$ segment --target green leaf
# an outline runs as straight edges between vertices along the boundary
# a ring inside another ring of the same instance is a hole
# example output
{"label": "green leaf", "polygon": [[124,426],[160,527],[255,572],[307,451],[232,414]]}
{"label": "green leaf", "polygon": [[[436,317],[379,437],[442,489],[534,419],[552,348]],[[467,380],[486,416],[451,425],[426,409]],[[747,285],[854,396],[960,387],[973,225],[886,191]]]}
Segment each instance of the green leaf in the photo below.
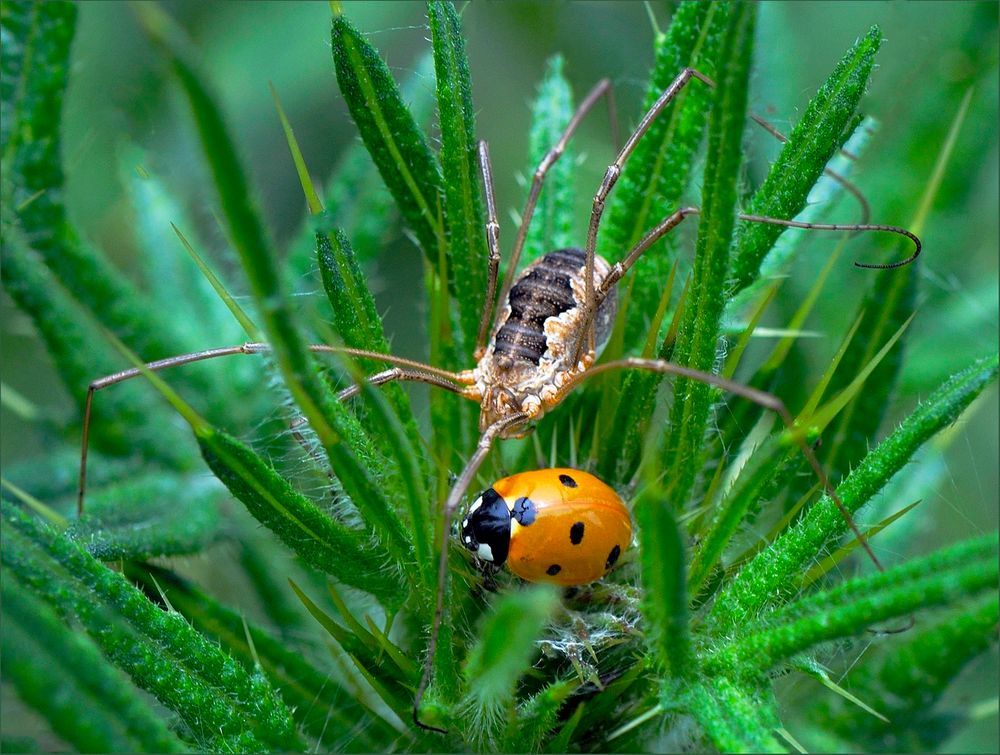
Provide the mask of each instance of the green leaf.
{"label": "green leaf", "polygon": [[[963,409],[997,376],[997,355],[979,360],[951,378],[918,407],[844,479],[835,491],[852,513],[870,500],[907,462],[923,443],[956,420]],[[712,609],[712,618],[727,627],[741,623],[796,584],[807,563],[816,558],[827,544],[846,530],[847,525],[841,513],[827,496],[812,507],[800,523],[780,537],[771,547],[756,556],[721,593]]]}
{"label": "green leaf", "polygon": [[707,664],[708,672],[758,673],[770,670],[787,658],[826,642],[857,634],[876,623],[907,615],[918,609],[946,605],[996,587],[998,582],[997,549],[996,538],[991,535],[965,542],[871,576],[849,580],[829,590],[793,602],[769,615],[763,623],[764,628],[750,631],[742,638],[718,650]]}
{"label": "green leaf", "polygon": [[[809,104],[802,118],[793,129],[778,158],[772,165],[766,180],[745,208],[746,214],[760,215],[791,220],[805,205],[809,192],[840,145],[842,136],[863,94],[882,39],[880,29],[873,27],[845,55]],[[732,271],[733,286],[731,294],[737,292],[755,280],[764,257],[784,230],[782,226],[747,222],[737,229]]]}
{"label": "green leaf", "polygon": [[[348,347],[388,354],[390,349],[371,293],[347,237],[340,229],[324,227],[326,219],[324,215],[317,228],[316,239],[321,276],[333,312],[336,330]],[[409,505],[412,530],[421,542],[430,537],[424,504],[428,496],[421,480],[427,475],[427,468],[422,456],[417,456],[414,451],[422,442],[407,395],[398,383],[393,382],[378,390],[384,393],[394,414],[390,419],[380,404],[374,408],[376,416],[362,417],[362,424],[382,450],[384,456],[400,461],[411,473],[403,478],[403,485],[408,485],[411,493],[403,497]],[[367,372],[371,372],[376,361],[360,360]],[[417,476],[413,471],[414,466],[419,469],[421,483],[414,488],[413,481]],[[421,544],[417,544],[417,559],[427,556]],[[400,424],[406,440],[391,429]],[[363,373],[355,372],[354,379],[360,382],[366,377]]]}
{"label": "green leaf", "polygon": [[516,714],[509,720],[500,751],[507,752],[536,752],[557,724],[557,715],[568,697],[579,685],[574,681],[555,681],[533,695],[518,707]]}
{"label": "green leaf", "polygon": [[74,543],[3,502],[4,546],[0,553],[4,565],[27,587],[65,616],[74,616],[111,661],[128,673],[136,684],[155,695],[162,703],[179,714],[197,741],[204,741],[208,750],[257,751],[268,749],[298,750],[303,748],[286,707],[263,677],[249,675],[216,645],[199,636],[179,615],[158,609],[120,575],[107,569]]}
{"label": "green leaf", "polygon": [[[169,20],[150,6],[139,6],[141,19],[152,38],[165,49],[190,103],[201,140],[215,180],[229,232],[239,253],[259,309],[262,324],[287,387],[326,451],[334,471],[359,509],[372,516],[370,522],[380,534],[387,549],[395,553],[399,562],[409,562],[410,540],[382,492],[386,486],[395,493],[392,485],[377,485],[374,476],[380,472],[384,461],[375,451],[370,439],[357,422],[335,398],[317,371],[317,367],[293,320],[270,245],[259,215],[250,198],[250,192],[234,147],[219,112]],[[225,457],[233,460],[241,454]]]}
{"label": "green leaf", "polygon": [[[690,288],[674,356],[678,364],[706,371],[711,371],[716,361],[720,321],[724,306],[729,264],[729,245],[735,223],[736,187],[742,161],[742,134],[746,108],[750,58],[757,6],[738,3],[730,14],[720,57],[720,74],[709,124],[708,151],[703,188],[703,203]],[[685,505],[695,480],[713,392],[708,385],[679,378],[674,382],[674,403],[670,416],[671,426],[661,452],[662,467],[671,483],[670,497],[678,509]]]}
{"label": "green leaf", "polygon": [[310,614],[339,645],[389,708],[404,719],[412,704],[412,693],[411,680],[401,673],[399,667],[392,663],[386,663],[387,657],[375,647],[374,638],[354,621],[349,628],[343,627],[307,596],[294,582],[290,581],[292,589]]}
{"label": "green leaf", "polygon": [[343,230],[331,225],[322,218],[317,228],[316,237],[319,265],[322,281],[332,310],[336,332],[349,347],[383,353],[389,351],[382,324],[372,295],[368,287],[349,240]]}
{"label": "green leaf", "polygon": [[867,742],[869,750],[882,749],[894,743],[912,743],[911,750],[931,751],[941,746],[945,737],[954,727],[938,720],[944,716],[935,711],[935,706],[962,668],[978,655],[995,645],[998,616],[998,598],[994,595],[987,595],[970,605],[951,611],[933,624],[920,623],[908,634],[903,642],[892,647],[875,662],[853,669],[848,678],[853,692],[866,699],[878,700],[887,720],[879,720],[841,704],[838,715],[824,714],[838,732],[857,742]]}
{"label": "green leaf", "polygon": [[[64,175],[61,163],[61,139],[62,107],[69,69],[68,59],[76,23],[76,5],[66,2],[19,2],[5,5],[2,21],[4,33],[2,64],[4,83],[2,92],[4,122],[3,139],[4,187],[1,195],[5,221],[18,228],[31,248],[65,287],[69,288],[81,305],[138,351],[152,360],[179,351],[166,319],[96,251],[86,246],[70,223],[64,203]],[[71,392],[81,391],[87,382],[67,384]],[[3,245],[5,257],[8,235],[5,228]]]}
{"label": "green leaf", "polygon": [[469,359],[475,347],[483,306],[483,293],[486,289],[488,252],[486,248],[485,215],[480,187],[481,181],[475,133],[475,116],[471,93],[471,80],[459,18],[452,3],[434,0],[427,5],[434,53],[441,140],[441,166],[444,178],[444,190],[449,256],[449,276],[458,305],[463,342],[462,354]]}
{"label": "green leaf", "polygon": [[772,696],[760,693],[751,687],[742,686],[726,676],[719,673],[708,681],[692,685],[684,692],[685,708],[702,728],[712,745],[721,752],[786,752],[784,748],[775,737],[775,731],[780,724]]}
{"label": "green leaf", "polygon": [[[77,404],[79,415],[83,414],[87,387],[93,379],[119,371],[121,364],[101,335],[99,326],[45,265],[38,254],[30,248],[21,230],[11,223],[6,211],[1,222],[3,243],[3,286],[19,307],[31,317],[58,367],[60,377]],[[146,458],[182,468],[189,463],[192,456],[172,431],[168,413],[152,406],[139,385],[120,385],[95,397],[95,418],[91,426],[91,441],[94,446],[111,454],[124,455],[140,450]],[[101,422],[100,416],[116,417],[117,422]]]}
{"label": "green leaf", "polygon": [[[609,258],[623,257],[651,227],[677,209],[683,192],[690,182],[695,156],[702,139],[713,95],[701,81],[693,80],[677,96],[671,106],[654,121],[626,165],[610,202],[601,249],[614,249]],[[713,77],[729,13],[727,3],[684,2],[677,8],[667,33],[656,37],[654,66],[643,103],[646,111],[685,67],[691,67]],[[650,333],[651,326],[660,330],[661,319],[650,320],[650,313],[662,311],[669,301],[676,260],[674,234],[669,234],[649,250],[637,264],[618,315],[623,328],[626,352],[640,347],[644,333],[659,346],[659,357],[669,359],[674,344],[660,333]],[[613,430],[605,435],[600,460],[602,475],[611,482],[625,482],[635,470],[663,375],[634,370],[627,375],[615,410]]]}
{"label": "green leaf", "polygon": [[8,574],[2,584],[4,620],[0,626],[0,647],[3,653],[5,681],[12,684],[24,702],[39,712],[58,736],[81,752],[186,752],[189,748],[170,732],[162,718],[151,709],[121,672],[109,665],[97,647],[85,635],[66,626],[48,606],[24,587],[16,578]]}
{"label": "green leaf", "polygon": [[[626,165],[610,203],[599,251],[613,261],[622,257],[656,224],[678,208],[682,194],[690,182],[695,156],[702,139],[713,95],[710,89],[700,81],[693,80],[677,96],[668,110],[660,115],[640,141]],[[644,98],[643,109],[647,111],[682,70],[690,66],[712,78],[726,66],[717,62],[730,11],[728,3],[705,3],[688,0],[677,7],[667,33],[656,38],[654,64]],[[675,256],[672,242],[666,241],[655,244],[636,266],[628,302],[618,316],[626,318],[626,350],[636,349],[649,329],[649,316],[655,309]]]}
{"label": "green leaf", "polygon": [[[921,267],[918,263],[907,266],[904,270],[873,271],[871,284],[858,308],[864,317],[860,336],[846,353],[840,369],[834,377],[833,389],[844,387],[890,336],[915,309]],[[865,389],[848,405],[830,433],[833,440],[819,457],[830,473],[844,472],[863,455],[879,428],[904,360],[904,351],[900,349],[893,352],[872,374],[866,382]],[[971,97],[971,88],[955,114],[914,220],[907,227],[915,234],[921,233],[953,152],[959,131],[966,117]]]}
{"label": "green leaf", "polygon": [[559,605],[556,591],[547,585],[536,585],[502,596],[494,605],[494,610],[477,632],[477,641],[469,650],[465,664],[464,673],[469,692],[471,714],[476,725],[489,725],[513,700],[515,683],[529,668],[536,654],[535,642]]}
{"label": "green leaf", "polygon": [[[548,251],[574,246],[574,216],[575,190],[573,145],[571,140],[559,160],[555,162],[549,170],[525,239],[522,258],[526,266]],[[559,53],[548,59],[545,72],[532,107],[528,160],[525,175],[530,177],[550,149],[555,145],[566,128],[574,111],[572,90],[564,75],[564,59]]]}
{"label": "green leaf", "polygon": [[350,530],[336,522],[293,488],[250,449],[235,439],[217,430],[209,430],[198,435],[206,462],[223,484],[245,505],[252,515],[273,532],[290,548],[314,568],[329,574],[346,583],[371,593],[389,605],[399,605],[405,598],[398,577],[383,567],[388,557],[380,548],[373,548],[362,531]]}
{"label": "green leaf", "polygon": [[[385,244],[398,229],[399,214],[392,195],[387,190],[363,142],[350,145],[334,169],[323,194],[323,203],[339,227],[343,228],[351,240],[360,262],[365,264],[382,252]],[[433,56],[429,50],[416,63],[413,71],[400,86],[400,96],[418,126],[428,126],[435,99]],[[316,252],[315,235],[311,222],[305,222],[288,250],[288,265],[291,280],[301,280],[312,275]]]}
{"label": "green leaf", "polygon": [[310,659],[261,628],[249,622],[239,613],[219,603],[194,586],[166,570],[147,565],[131,566],[127,570],[128,578],[139,581],[149,593],[162,593],[166,601],[198,630],[228,648],[249,672],[260,669],[275,686],[289,705],[297,724],[312,736],[332,747],[350,737],[357,747],[371,749],[386,737],[395,734],[376,716],[370,715],[345,687],[322,668],[316,668]]}
{"label": "green leaf", "polygon": [[163,48],[189,102],[201,142],[211,170],[230,237],[239,254],[259,308],[264,330],[268,337],[288,388],[326,446],[339,440],[332,427],[335,402],[325,384],[321,381],[294,325],[286,304],[271,245],[256,208],[239,159],[220,112],[185,48],[185,42],[171,20],[154,6],[137,6],[140,20],[153,41]]}
{"label": "green leaf", "polygon": [[429,262],[435,264],[438,252],[445,244],[443,181],[437,161],[427,144],[426,138],[409,111],[387,67],[377,52],[342,14],[336,14],[333,19],[332,34],[333,56],[339,86],[360,134],[372,158],[402,215],[405,223],[412,229]]}
{"label": "green leaf", "polygon": [[125,480],[115,485],[102,488],[91,488],[84,516],[69,527],[66,534],[99,560],[144,559],[159,556],[199,553],[220,537],[220,518],[218,506],[221,491],[215,482],[170,474],[154,473]]}
{"label": "green leaf", "polygon": [[[181,254],[181,249],[187,242],[178,229],[198,229],[180,199],[167,185],[161,175],[144,169],[143,161],[155,158],[137,149],[130,149],[120,158],[119,169],[132,206],[135,226],[134,235],[141,253],[137,255],[142,265],[143,278],[151,300],[162,312],[172,313],[182,306],[186,316],[171,318],[171,326],[183,339],[183,343],[201,347],[237,343],[241,337],[257,340],[253,327],[247,327],[245,318],[238,324],[226,304],[236,307],[236,312],[242,314],[235,302],[194,249],[188,244],[188,255]],[[203,240],[196,233],[192,237],[199,248],[207,247]]]}
{"label": "green leaf", "polygon": [[[612,420],[610,431],[604,434],[598,461],[598,469],[602,478],[622,484],[631,479],[638,464],[656,407],[657,390],[663,378],[663,374],[640,370],[632,370],[626,375]],[[690,277],[680,295],[667,333],[656,353],[657,358],[670,361],[676,341],[676,335],[689,289]],[[676,264],[671,268],[654,321],[654,327],[658,327],[666,313],[673,287],[677,268]],[[656,334],[650,329],[642,355],[646,358],[653,356]]]}
{"label": "green leaf", "polygon": [[633,504],[633,511],[638,527],[643,595],[642,605],[648,640],[660,666],[672,676],[687,676],[693,672],[688,624],[689,618],[685,566],[685,549],[683,540],[669,500],[661,484],[647,479]]}
{"label": "green leaf", "polygon": [[[380,353],[389,353],[390,349],[371,293],[346,234],[338,228],[326,228],[325,217],[320,219],[316,240],[321,277],[333,312],[336,331],[348,347]],[[408,398],[398,383],[392,383],[379,390],[385,393],[396,415],[403,424],[410,444],[419,445],[421,441]],[[368,421],[365,428],[380,441],[380,446],[389,450],[391,442],[380,423]],[[402,449],[392,449],[386,454],[391,458],[399,458],[397,454],[403,453]],[[361,360],[361,364],[371,371],[372,360]],[[427,498],[425,493],[417,499]],[[417,522],[411,522],[411,526],[416,527]],[[414,456],[411,448],[408,456]]]}

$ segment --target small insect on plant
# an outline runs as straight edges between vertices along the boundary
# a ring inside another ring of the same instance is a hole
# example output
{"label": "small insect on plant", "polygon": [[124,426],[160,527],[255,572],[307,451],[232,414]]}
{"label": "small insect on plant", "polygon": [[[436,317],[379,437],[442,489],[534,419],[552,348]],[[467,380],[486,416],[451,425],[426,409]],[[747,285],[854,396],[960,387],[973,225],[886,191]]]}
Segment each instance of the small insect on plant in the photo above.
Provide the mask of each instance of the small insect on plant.
{"label": "small insect on plant", "polygon": [[[606,203],[639,143],[668,106],[689,86],[717,88],[714,80],[694,68],[684,68],[656,98],[607,169],[593,199],[585,245],[549,251],[517,274],[518,263],[547,175],[565,151],[577,127],[602,97],[611,97],[611,81],[602,79],[584,98],[556,142],[535,169],[501,291],[496,295],[501,259],[498,218],[487,142],[478,141],[478,157],[486,208],[484,230],[489,256],[488,275],[474,355],[478,361],[473,369],[453,371],[378,352],[320,344],[309,345],[307,349],[384,362],[395,366],[362,379],[370,387],[401,380],[427,383],[479,403],[479,436],[475,450],[453,483],[443,506],[434,613],[426,659],[415,697],[413,719],[419,726],[444,733],[444,729],[424,723],[419,716],[420,703],[431,679],[447,589],[449,535],[453,517],[496,439],[520,438],[548,412],[560,405],[585,379],[616,370],[640,370],[683,377],[727,391],[776,413],[872,562],[881,570],[881,565],[826,476],[807,441],[780,398],[706,371],[664,360],[629,357],[596,364],[614,328],[618,304],[617,285],[649,249],[685,219],[702,213],[698,207],[683,207],[654,223],[630,249],[621,250],[612,263],[596,252]],[[79,480],[79,508],[83,507],[89,427],[94,393],[113,384],[164,369],[223,356],[269,352],[273,348],[265,343],[249,343],[166,358],[92,381],[87,394]],[[817,231],[878,231],[901,235],[913,241],[913,251],[903,260],[885,263],[854,263],[859,269],[897,269],[915,261],[922,250],[918,237],[902,227],[878,224],[827,224],[741,213],[736,216],[741,221]],[[474,504],[463,528],[468,545],[482,518],[495,516],[495,508]],[[627,542],[615,542],[604,558],[612,564]],[[361,393],[360,384],[341,390],[337,398],[342,401]],[[491,546],[477,538],[477,553],[489,561]],[[578,584],[601,577],[589,572]],[[620,523],[620,535],[631,528]]]}
{"label": "small insect on plant", "polygon": [[[157,318],[102,288],[91,298],[110,331],[87,335],[62,313],[39,328],[67,360],[112,343],[132,366],[86,373],[75,497],[79,517],[70,524],[18,489],[52,527],[4,507],[6,601],[45,603],[52,616],[77,616],[90,644],[180,718],[169,731],[151,711],[128,747],[73,739],[80,749],[584,751],[688,748],[775,751],[796,740],[779,717],[774,678],[794,668],[834,688],[821,648],[854,637],[918,636],[925,610],[938,607],[983,630],[962,647],[981,647],[995,625],[995,544],[976,539],[909,564],[884,568],[870,542],[892,519],[871,527],[854,518],[924,442],[954,419],[996,374],[996,359],[982,358],[948,381],[882,444],[870,410],[853,403],[906,330],[909,300],[895,291],[915,280],[923,226],[872,224],[866,198],[846,175],[870,136],[870,121],[854,117],[882,38],[875,27],[850,46],[787,137],[747,107],[758,4],[682,2],[656,40],[655,65],[638,120],[619,146],[612,80],[600,79],[575,106],[561,57],[551,59],[536,101],[527,193],[508,247],[501,238],[503,180],[515,168],[490,161],[497,127],[484,117],[477,128],[459,14],[450,3],[428,3],[432,52],[401,88],[373,44],[350,22],[351,6],[332,6],[333,63],[342,96],[362,138],[322,200],[276,93],[275,102],[311,214],[304,252],[293,249],[281,271],[218,106],[179,28],[153,4],[133,6],[139,24],[168,62],[187,100],[219,194],[222,219],[248,280],[253,307],[244,306],[182,236],[203,275],[245,332],[244,343],[194,341],[179,349],[151,339]],[[156,463],[187,473],[196,463],[181,446],[143,433],[174,430],[150,402],[129,398],[144,381],[153,385],[192,429],[204,462],[254,519],[238,509],[227,528],[198,525],[203,506],[195,483],[153,492],[179,511],[178,523],[128,528],[145,510],[127,508],[122,534],[107,522],[116,470],[102,452],[139,455],[166,446]],[[806,334],[804,320],[846,244],[869,245],[892,241],[855,264],[856,278],[893,303],[866,342],[859,318],[820,379],[782,372]],[[379,178],[420,258],[429,301],[428,357],[391,348],[362,263],[392,227],[386,196],[363,188]],[[785,230],[840,241],[805,304],[779,335],[773,356],[749,379],[734,377],[797,248]],[[226,605],[151,558],[200,552],[226,537],[236,546],[267,622]],[[198,372],[236,357],[280,383],[289,400],[260,399],[272,417],[254,432],[275,442],[263,452],[218,428],[241,421],[257,394],[232,381],[198,381]],[[773,170],[740,204],[747,119],[782,142]],[[63,295],[32,273],[33,255],[5,245],[5,282],[25,310]],[[34,240],[47,224],[30,214],[56,194],[17,162],[17,233]],[[574,155],[595,112],[608,109],[612,127],[594,180]],[[861,223],[833,223],[814,191],[859,202]],[[287,295],[317,264],[328,301]],[[428,385],[430,421],[421,423],[400,383]],[[838,580],[852,551],[865,554],[869,575]],[[690,272],[673,257],[697,231]],[[436,103],[440,149],[422,126]],[[42,4],[45,14],[73,15],[72,5]],[[337,224],[353,213],[354,246]],[[44,27],[24,50],[46,50]],[[327,576],[325,603],[309,593]],[[576,218],[573,188],[588,192]],[[657,397],[667,375],[672,405]],[[334,641],[334,665],[317,653]],[[871,388],[882,409],[889,390]]]}
{"label": "small insect on plant", "polygon": [[512,573],[529,582],[547,582],[564,586],[586,585],[603,577],[615,564],[632,539],[632,525],[628,509],[614,490],[593,475],[577,469],[556,468],[520,473],[500,480],[474,498],[462,522],[460,536],[462,544],[482,561],[498,568],[507,563]]}

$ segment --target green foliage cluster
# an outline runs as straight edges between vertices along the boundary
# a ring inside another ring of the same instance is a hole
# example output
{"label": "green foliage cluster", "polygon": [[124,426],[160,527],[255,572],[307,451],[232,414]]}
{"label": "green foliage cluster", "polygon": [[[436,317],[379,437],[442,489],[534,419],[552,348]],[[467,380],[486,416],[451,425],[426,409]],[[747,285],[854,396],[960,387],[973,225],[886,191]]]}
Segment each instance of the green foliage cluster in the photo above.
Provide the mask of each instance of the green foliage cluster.
{"label": "green foliage cluster", "polygon": [[[277,104],[312,216],[286,256],[278,255],[220,106],[187,37],[157,5],[132,8],[188,105],[238,270],[204,261],[185,239],[196,265],[174,263],[154,232],[155,222],[195,226],[165,181],[142,170],[131,187],[153,290],[135,285],[83,239],[66,214],[61,115],[78,8],[70,3],[21,1],[3,4],[3,285],[34,325],[69,391],[82,401],[89,380],[134,364],[144,377],[99,393],[87,513],[70,521],[72,440],[39,462],[5,470],[2,537],[3,685],[45,724],[41,735],[4,718],[3,748],[93,751],[560,751],[697,749],[783,751],[800,746],[847,750],[936,749],[957,724],[932,708],[961,670],[995,643],[998,575],[996,534],[969,539],[875,571],[859,557],[843,516],[815,482],[791,433],[771,413],[684,378],[672,382],[670,401],[658,375],[592,379],[540,423],[532,437],[496,449],[482,477],[559,463],[595,470],[631,502],[639,543],[605,582],[561,593],[496,574],[492,591],[438,522],[450,479],[475,447],[476,412],[453,395],[431,393],[430,432],[400,385],[362,386],[356,399],[339,401],[337,391],[386,365],[309,348],[316,340],[385,354],[390,346],[365,270],[387,228],[401,223],[421,252],[431,363],[450,369],[470,366],[486,287],[485,221],[470,70],[459,15],[447,1],[427,4],[432,53],[400,87],[380,52],[338,6],[332,18],[333,70],[362,141],[342,161],[323,195],[315,191],[290,125]],[[899,422],[882,432],[884,409],[898,392],[903,347],[920,282],[919,265],[876,274],[831,363],[811,371],[801,353],[802,325],[821,297],[836,251],[762,363],[742,357],[809,236],[737,222],[737,212],[814,217],[811,191],[836,199],[844,188],[820,178],[843,144],[860,150],[870,123],[855,116],[883,38],[873,27],[844,53],[791,132],[766,179],[746,197],[744,147],[758,5],[691,2],[678,5],[668,29],[656,36],[647,107],[686,65],[713,76],[714,88],[695,80],[644,136],[610,201],[599,249],[628,249],[699,184],[701,213],[691,270],[679,265],[676,234],[654,247],[622,287],[619,319],[604,358],[643,354],[733,376],[765,392],[799,383],[794,431],[824,442],[816,451],[850,512],[879,501],[997,378],[997,355],[986,350],[958,367]],[[580,189],[568,154],[550,173],[526,243],[526,258],[572,242]],[[527,175],[565,126],[575,108],[562,57],[551,58],[534,102]],[[410,713],[427,651],[441,548],[451,549],[442,628],[420,717],[448,734],[414,727]],[[242,338],[267,344],[228,363],[153,372],[141,362]],[[178,569],[178,554],[224,562],[255,610]],[[852,671],[850,693],[831,681],[825,665],[856,638],[881,644]],[[779,678],[793,669],[837,691],[787,712]],[[314,266],[326,295],[299,306],[291,296],[293,282]],[[923,203],[930,206],[953,160],[954,137],[939,150]],[[867,529],[875,545],[907,521],[904,510]],[[266,447],[233,433],[248,422],[273,439]],[[281,398],[254,389],[259,372],[266,372]],[[426,117],[436,107],[438,138],[428,136]],[[946,114],[957,134],[966,110]]]}

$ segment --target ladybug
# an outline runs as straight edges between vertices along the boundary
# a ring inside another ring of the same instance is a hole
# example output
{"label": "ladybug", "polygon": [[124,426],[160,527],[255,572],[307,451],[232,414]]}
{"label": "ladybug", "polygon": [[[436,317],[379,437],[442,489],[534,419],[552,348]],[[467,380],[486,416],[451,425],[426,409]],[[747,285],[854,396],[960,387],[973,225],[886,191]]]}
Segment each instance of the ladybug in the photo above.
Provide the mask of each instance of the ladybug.
{"label": "ladybug", "polygon": [[512,573],[527,581],[552,583],[564,586],[583,585],[602,578],[615,564],[632,539],[632,525],[628,509],[612,488],[588,472],[568,468],[550,468],[518,474],[501,479],[475,499],[462,522],[461,543],[480,559],[501,567],[505,562]]}

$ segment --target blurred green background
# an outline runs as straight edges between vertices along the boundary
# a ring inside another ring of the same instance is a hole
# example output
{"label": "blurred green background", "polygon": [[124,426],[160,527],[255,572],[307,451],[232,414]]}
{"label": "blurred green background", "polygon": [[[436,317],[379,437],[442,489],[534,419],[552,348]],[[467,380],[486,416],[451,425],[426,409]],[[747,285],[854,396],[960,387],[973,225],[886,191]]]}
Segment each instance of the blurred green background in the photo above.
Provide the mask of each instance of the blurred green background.
{"label": "blurred green background", "polygon": [[[925,243],[919,311],[908,338],[898,416],[954,370],[996,346],[998,335],[997,3],[795,3],[763,3],[757,33],[751,106],[785,132],[848,46],[877,22],[886,37],[864,110],[880,125],[853,176],[872,202],[873,221],[906,225],[913,220],[945,136],[964,96],[971,89],[970,108],[922,235]],[[135,270],[135,217],[123,190],[122,160],[138,154],[145,168],[165,178],[215,245],[206,249],[237,294],[242,286],[214,217],[214,201],[184,103],[124,3],[89,2],[81,4],[65,118],[65,164],[70,212],[85,236],[127,271]],[[280,94],[315,180],[322,181],[357,136],[337,89],[330,56],[328,4],[319,2],[169,3],[162,5],[194,38],[257,188],[260,204],[281,249],[300,229],[305,205],[266,85],[272,81]],[[479,136],[490,142],[502,225],[501,244],[508,249],[516,229],[511,215],[523,202],[530,102],[548,56],[561,51],[577,98],[605,75],[614,81],[622,134],[637,120],[643,82],[652,61],[653,17],[665,28],[671,4],[494,2],[467,5],[462,16],[472,70]],[[907,553],[921,552],[970,534],[996,530],[998,514],[997,394],[994,387],[962,419],[948,439],[940,469],[923,454],[910,468],[914,475],[885,495],[901,505],[920,498],[919,521],[907,531]],[[57,434],[74,442],[79,420],[29,323],[3,294],[3,381],[51,425],[30,420],[4,402],[2,447],[5,464],[45,454]],[[398,354],[424,357],[423,310],[420,257],[402,235],[391,239],[368,271]],[[381,51],[401,81],[429,47],[422,3],[345,3],[345,10]],[[856,238],[807,326],[821,332],[809,349],[819,364],[828,361],[868,281],[848,259],[871,259],[875,245]],[[599,107],[578,137],[581,241],[592,194],[614,153],[606,117]],[[956,707],[984,699],[983,689],[996,690],[996,648],[987,663],[971,671],[945,702]],[[996,746],[996,704],[991,707],[945,749],[988,751]],[[779,146],[755,129],[747,133],[747,193],[762,179]],[[832,243],[811,242],[812,256],[792,269],[790,291],[804,295]],[[299,290],[320,292],[319,279],[293,282]],[[791,295],[781,315],[786,321],[798,299]],[[853,206],[842,204],[845,222],[855,219]]]}

